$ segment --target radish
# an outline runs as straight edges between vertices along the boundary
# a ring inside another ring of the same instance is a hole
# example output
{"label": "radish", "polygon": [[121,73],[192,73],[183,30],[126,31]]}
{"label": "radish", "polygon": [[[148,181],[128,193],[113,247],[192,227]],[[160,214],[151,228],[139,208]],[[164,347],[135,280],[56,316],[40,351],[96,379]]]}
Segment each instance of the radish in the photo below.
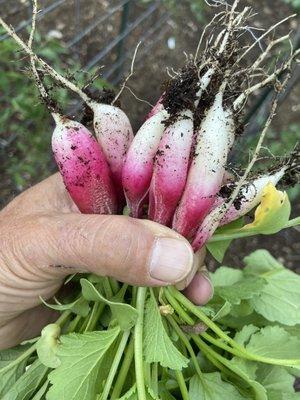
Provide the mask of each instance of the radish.
{"label": "radish", "polygon": [[135,136],[126,156],[123,172],[123,186],[128,205],[131,211],[133,217],[139,217],[141,213],[141,207],[148,193],[153,170],[154,158],[158,148],[165,126],[162,122],[168,117],[168,113],[166,111],[162,110],[146,120]]}
{"label": "radish", "polygon": [[113,214],[117,212],[118,205],[109,167],[106,160],[100,145],[89,131],[81,124],[54,113],[56,125],[52,138],[52,149],[61,174],[66,187],[71,197],[79,209],[82,213],[109,214]]}
{"label": "radish", "polygon": [[169,114],[169,125],[165,130],[159,145],[155,160],[149,195],[149,218],[162,224],[170,225],[173,217],[174,212],[182,195],[186,183],[186,179],[190,162],[191,151],[194,147],[195,142],[194,127],[194,118],[193,111],[198,105],[202,95],[211,81],[213,71],[210,67],[204,75],[199,78],[199,73],[197,69],[194,65],[187,65],[173,80],[168,83],[166,90],[154,108],[159,107],[160,101]]}
{"label": "radish", "polygon": [[223,87],[215,97],[213,104],[208,110],[203,120],[200,125],[197,135],[197,143],[194,157],[189,172],[185,189],[182,198],[174,216],[173,223],[173,228],[186,237],[191,237],[195,232],[201,221],[209,211],[215,201],[215,196],[220,189],[224,176],[228,153],[233,143],[234,137],[234,126],[232,114],[228,109],[224,109],[223,104]]}
{"label": "radish", "polygon": [[[286,167],[283,167],[272,175],[263,175],[257,178],[252,182],[246,183],[242,188],[239,195],[236,200],[229,209],[221,220],[219,225],[223,225],[233,221],[248,213],[249,212],[260,203],[262,195],[263,190],[268,183],[271,183],[275,185],[282,179],[286,171]],[[222,187],[221,193],[227,192],[226,187]],[[222,200],[218,199],[221,205],[225,200],[223,197]],[[228,184],[227,188],[233,187],[234,184]]]}
{"label": "radish", "polygon": [[129,146],[133,139],[133,131],[129,120],[125,113],[119,108],[115,106],[107,104],[102,104],[91,101],[89,104],[94,114],[94,118],[93,123],[96,136],[102,148],[108,162],[119,199],[121,200],[123,196],[122,183],[122,172],[127,151],[128,151]]}
{"label": "radish", "polygon": [[290,159],[289,159],[287,164],[277,169],[277,171],[262,175],[250,182],[247,182],[241,189],[236,199],[220,221],[219,216],[226,204],[226,197],[230,196],[231,192],[234,188],[234,184],[231,183],[222,187],[213,210],[208,214],[200,226],[194,239],[192,244],[195,251],[202,247],[210,238],[218,226],[226,224],[235,220],[247,214],[260,203],[264,189],[269,182],[275,185],[281,180],[286,181],[290,185],[294,185],[299,179],[300,164],[299,161],[299,154],[296,150]]}
{"label": "radish", "polygon": [[171,221],[174,211],[179,201],[185,186],[190,154],[193,137],[193,114],[189,109],[181,112],[174,122],[168,127],[165,130],[157,151],[152,179],[151,182],[149,196],[149,218],[164,225],[169,225]]}

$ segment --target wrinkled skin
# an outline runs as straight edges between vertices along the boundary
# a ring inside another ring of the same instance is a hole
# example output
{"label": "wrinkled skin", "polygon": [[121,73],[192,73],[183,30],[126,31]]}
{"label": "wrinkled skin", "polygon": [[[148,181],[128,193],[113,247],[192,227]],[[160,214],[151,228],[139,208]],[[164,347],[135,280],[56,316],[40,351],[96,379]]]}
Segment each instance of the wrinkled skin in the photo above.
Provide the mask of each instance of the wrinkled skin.
{"label": "wrinkled skin", "polygon": [[[61,177],[55,174],[17,197],[0,212],[0,349],[16,345],[25,339],[33,337],[40,333],[41,328],[58,317],[57,313],[40,304],[39,296],[45,299],[51,298],[60,288],[66,276],[75,272],[91,272],[104,276],[110,276],[133,285],[161,286],[176,284],[179,289],[185,289],[187,296],[197,304],[203,304],[208,301],[212,294],[212,288],[205,272],[199,272],[199,268],[203,265],[204,250],[193,255],[190,244],[174,231],[153,222],[123,216],[93,215],[80,214],[64,187]],[[153,251],[158,242],[165,257],[157,256],[153,257]],[[165,256],[167,252],[162,246],[166,243],[170,253],[170,257]],[[167,265],[171,259],[173,265]]]}

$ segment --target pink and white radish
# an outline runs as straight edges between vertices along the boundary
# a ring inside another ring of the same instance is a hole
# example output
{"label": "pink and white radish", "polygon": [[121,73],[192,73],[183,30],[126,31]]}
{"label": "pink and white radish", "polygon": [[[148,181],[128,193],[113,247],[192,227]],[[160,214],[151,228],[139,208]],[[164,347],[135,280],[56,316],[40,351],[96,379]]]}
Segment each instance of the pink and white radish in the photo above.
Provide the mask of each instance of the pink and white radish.
{"label": "pink and white radish", "polygon": [[[286,171],[287,167],[283,167],[276,172],[272,174],[263,175],[257,178],[252,182],[248,182],[243,186],[237,199],[232,205],[221,220],[219,225],[223,225],[231,222],[250,212],[250,211],[260,203],[263,191],[267,184],[271,182],[274,186],[282,179]],[[219,198],[218,201],[221,205],[224,201],[224,198],[222,199]]]}
{"label": "pink and white radish", "polygon": [[82,213],[101,214],[116,214],[118,205],[111,175],[103,150],[91,133],[82,124],[54,113],[56,125],[52,138],[52,147],[54,155],[67,190],[77,206]]}
{"label": "pink and white radish", "polygon": [[122,179],[125,196],[133,217],[139,217],[141,213],[141,207],[147,196],[149,189],[153,171],[154,160],[159,144],[161,138],[165,128],[163,121],[168,118],[168,114],[166,111],[162,110],[146,120],[135,136],[128,151],[123,171],[123,179]]}
{"label": "pink and white radish", "polygon": [[221,187],[225,171],[225,167],[228,153],[233,143],[234,137],[234,125],[231,111],[223,108],[223,88],[216,96],[213,104],[209,109],[200,125],[197,135],[197,143],[194,157],[189,172],[185,189],[182,198],[174,216],[173,223],[173,228],[186,237],[191,237],[195,232],[201,221],[209,211],[215,201],[215,197]]}
{"label": "pink and white radish", "polygon": [[185,186],[191,148],[193,137],[193,113],[189,110],[185,110],[180,113],[175,122],[165,129],[164,133],[158,148],[155,160],[154,169],[149,192],[149,218],[164,225],[169,225],[171,221],[174,211],[180,199]]}
{"label": "pink and white radish", "polygon": [[96,136],[103,150],[111,170],[113,179],[119,199],[123,197],[122,182],[122,173],[126,155],[129,147],[133,139],[133,131],[129,120],[125,113],[118,107],[112,105],[93,102],[88,103],[92,109],[94,116],[93,123]]}
{"label": "pink and white radish", "polygon": [[[184,111],[180,111],[173,122],[166,129],[162,137],[156,156],[153,175],[150,188],[149,207],[149,218],[155,221],[163,224],[170,225],[174,212],[183,192],[190,163],[190,156],[195,137],[194,132],[194,123],[193,112],[189,109],[185,109]],[[195,95],[193,107],[197,107],[203,93],[209,84],[213,73],[213,69],[208,69],[204,75],[198,80],[198,76],[196,73],[196,80],[187,91],[187,99],[193,98],[193,92]],[[185,92],[186,88],[184,86],[184,78],[179,75],[174,81],[175,85],[179,81]],[[192,74],[196,72],[191,69],[189,70]],[[164,93],[161,102],[164,103]],[[159,100],[155,107],[159,106],[160,102]]]}

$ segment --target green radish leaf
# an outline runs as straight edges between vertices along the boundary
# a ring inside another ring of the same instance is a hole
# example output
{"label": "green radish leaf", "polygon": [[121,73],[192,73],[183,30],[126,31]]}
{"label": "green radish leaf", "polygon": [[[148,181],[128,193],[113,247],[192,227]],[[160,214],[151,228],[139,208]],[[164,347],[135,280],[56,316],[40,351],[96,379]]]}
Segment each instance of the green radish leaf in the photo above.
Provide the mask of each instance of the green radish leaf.
{"label": "green radish leaf", "polygon": [[[300,318],[300,276],[291,271],[286,269],[265,251],[260,250],[245,258],[246,264],[245,273],[258,276],[264,279],[266,283],[260,292],[251,298],[250,303],[254,310],[270,321],[279,323],[290,326],[299,324]],[[262,264],[259,263],[262,258]]]}
{"label": "green radish leaf", "polygon": [[86,279],[90,282],[93,283],[104,283],[102,282],[106,279],[104,278],[106,277],[100,276],[92,273],[88,275]]}
{"label": "green radish leaf", "polygon": [[239,305],[242,300],[250,299],[256,295],[261,294],[262,290],[265,285],[264,279],[260,278],[249,278],[237,282],[230,286],[218,287],[215,288],[215,294],[232,304]]}
{"label": "green radish leaf", "polygon": [[175,370],[180,370],[188,366],[189,360],[180,353],[169,337],[165,329],[160,312],[152,292],[147,301],[144,322],[144,349],[145,359],[147,363],[159,362],[161,366]]}
{"label": "green radish leaf", "polygon": [[[266,390],[263,386],[252,377],[253,373],[253,369],[249,367],[249,363],[244,363],[242,362],[244,361],[239,358],[235,357],[229,361],[228,362],[228,367],[229,365],[231,370],[244,380],[245,383],[248,387],[253,393],[254,397],[255,400],[269,400],[267,397]],[[251,399],[253,398],[252,396]]]}
{"label": "green radish leaf", "polygon": [[6,393],[22,375],[25,371],[26,364],[29,357],[27,357],[9,368],[10,364],[16,360],[27,350],[28,350],[29,346],[19,346],[15,348],[5,350],[1,350],[0,355],[0,397]]}
{"label": "green radish leaf", "polygon": [[223,318],[230,313],[231,309],[231,303],[227,301],[225,301],[223,305],[221,307],[212,318],[213,321],[216,321],[222,318]]}
{"label": "green radish leaf", "polygon": [[241,345],[247,345],[252,335],[253,334],[259,331],[259,328],[251,324],[245,326],[239,331],[235,334],[234,339],[237,343]]}
{"label": "green radish leaf", "polygon": [[290,335],[295,336],[299,338],[300,336],[300,325],[296,325],[292,326],[285,326],[284,328]]}
{"label": "green radish leaf", "polygon": [[99,389],[98,384],[98,376],[101,362],[104,356],[116,339],[120,331],[119,327],[105,331],[90,332],[82,334],[71,334],[65,335],[60,338],[61,343],[57,354],[61,362],[58,368],[53,371],[49,374],[49,380],[52,385],[49,390],[47,396],[47,400],[94,400]]}
{"label": "green radish leaf", "polygon": [[234,306],[231,311],[231,313],[224,318],[219,321],[225,326],[233,329],[240,330],[246,325],[249,325],[254,324],[259,327],[262,327],[269,324],[270,322],[255,312],[252,313],[244,316],[242,316],[234,314],[233,313],[234,308],[240,306]]}
{"label": "green radish leaf", "polygon": [[40,387],[44,382],[48,369],[48,368],[41,364],[39,360],[36,360],[26,371],[15,383],[5,395],[0,400],[32,400],[32,398],[35,393]]}
{"label": "green radish leaf", "polygon": [[77,299],[73,302],[68,304],[50,304],[48,303],[40,297],[40,299],[43,303],[45,305],[49,308],[59,311],[71,310],[73,313],[78,315],[82,317],[86,317],[89,313],[90,309],[88,302],[82,297],[81,297]]}
{"label": "green radish leaf", "polygon": [[216,321],[222,318],[223,318],[230,313],[232,307],[230,303],[219,298],[214,297],[214,299],[213,300],[209,302],[209,305],[201,307],[201,310],[214,321]]}
{"label": "green radish leaf", "polygon": [[262,274],[265,274],[269,272],[273,272],[276,270],[281,270],[285,267],[275,259],[268,251],[263,249],[260,249],[255,251],[248,256],[246,256],[243,260],[246,266],[244,269],[244,272],[250,275],[259,276]]}
{"label": "green radish leaf", "polygon": [[287,393],[270,390],[269,392],[268,390],[268,400],[300,400],[300,393]]}
{"label": "green radish leaf", "polygon": [[191,378],[189,386],[189,400],[197,400],[201,399],[210,400],[222,400],[226,399],[235,400],[243,400],[248,399],[241,395],[235,387],[231,384],[222,380],[220,372],[214,372],[212,373],[206,373],[202,374],[202,379],[197,375]]}
{"label": "green radish leaf", "polygon": [[133,327],[136,323],[137,317],[138,317],[138,313],[136,309],[128,304],[108,300],[100,294],[100,292],[96,289],[94,285],[86,279],[81,279],[80,281],[82,288],[82,293],[85,299],[92,301],[102,302],[106,304],[110,307],[112,315],[118,322],[122,330],[127,330]]}
{"label": "green radish leaf", "polygon": [[58,344],[58,339],[61,331],[59,325],[53,324],[48,324],[41,332],[41,336],[36,345],[37,349],[37,352],[40,362],[46,366],[51,368],[55,368],[60,365],[60,361],[56,354],[57,354]]}
{"label": "green radish leaf", "polygon": [[245,277],[242,271],[227,267],[220,267],[213,275],[212,273],[211,279],[215,289],[214,295],[220,297],[226,301],[233,305],[239,305],[242,300],[247,300],[260,293],[265,283],[264,279],[257,277]]}
{"label": "green radish leaf", "polygon": [[[211,254],[217,261],[221,263],[223,260],[225,254],[233,239],[229,239],[229,240],[218,241],[214,242],[207,242],[206,246],[208,250]],[[223,234],[230,233],[233,231],[242,227],[244,223],[244,219],[243,217],[230,223],[217,229],[215,233],[216,234]]]}
{"label": "green radish leaf", "polygon": [[207,249],[214,258],[220,263],[223,261],[225,254],[232,241],[232,239],[228,240],[211,242],[207,241],[206,246]]}
{"label": "green radish leaf", "polygon": [[300,367],[300,339],[294,336],[289,335],[287,331],[284,330],[284,328],[277,326],[268,326],[261,329],[257,332],[252,335],[248,344],[246,347],[249,352],[262,356],[270,358],[279,359],[286,359],[285,366],[293,366],[293,363],[289,362],[289,360],[298,360],[296,367]]}
{"label": "green radish leaf", "polygon": [[230,286],[243,279],[243,273],[240,269],[236,269],[224,266],[220,266],[212,275],[211,273],[211,280],[214,287],[221,286]]}
{"label": "green radish leaf", "polygon": [[249,316],[254,313],[252,312],[254,311],[252,306],[251,306],[247,300],[242,300],[239,305],[234,305],[231,309],[231,313],[230,311],[231,316],[236,317],[245,317]]}
{"label": "green radish leaf", "polygon": [[[246,360],[242,358],[234,356],[230,361],[230,363],[234,365],[234,367],[240,369],[238,370],[243,372],[242,373],[248,377],[248,380],[252,380],[252,382],[256,382],[256,372],[258,367],[258,363],[252,361]],[[262,392],[265,392],[264,388]],[[257,384],[261,386],[259,383]],[[262,395],[265,396],[265,394]]]}
{"label": "green radish leaf", "polygon": [[293,385],[295,380],[294,376],[289,373],[286,369],[278,366],[273,366],[265,364],[260,363],[259,367],[257,371],[257,378],[260,383],[267,389],[267,394],[269,391],[273,391],[289,393],[294,393],[294,389]]}

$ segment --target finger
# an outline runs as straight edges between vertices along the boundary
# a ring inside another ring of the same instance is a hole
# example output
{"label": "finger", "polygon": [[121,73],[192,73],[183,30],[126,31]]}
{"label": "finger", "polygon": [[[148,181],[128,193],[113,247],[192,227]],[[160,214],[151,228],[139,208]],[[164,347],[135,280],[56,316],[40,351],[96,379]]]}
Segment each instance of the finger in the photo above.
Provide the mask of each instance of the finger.
{"label": "finger", "polygon": [[194,304],[199,305],[203,305],[207,303],[213,296],[213,287],[211,281],[210,281],[208,272],[206,268],[197,272],[188,286],[183,292]]}
{"label": "finger", "polygon": [[139,220],[123,216],[112,216],[72,214],[62,214],[49,216],[38,217],[31,229],[25,228],[26,236],[23,240],[22,248],[26,250],[25,258],[39,270],[41,265],[48,265],[48,271],[54,274],[69,274],[70,270],[63,268],[55,268],[56,264],[71,267],[73,271],[89,271],[104,276],[110,276],[133,285],[155,285],[159,286],[176,283],[185,279],[191,272],[194,266],[195,260],[192,249],[188,241],[173,231],[154,222]]}
{"label": "finger", "polygon": [[190,284],[196,273],[201,267],[203,267],[206,254],[206,250],[203,246],[194,256],[194,263],[193,267],[191,271],[185,279],[177,284],[176,283],[176,287],[179,291],[184,289]]}

